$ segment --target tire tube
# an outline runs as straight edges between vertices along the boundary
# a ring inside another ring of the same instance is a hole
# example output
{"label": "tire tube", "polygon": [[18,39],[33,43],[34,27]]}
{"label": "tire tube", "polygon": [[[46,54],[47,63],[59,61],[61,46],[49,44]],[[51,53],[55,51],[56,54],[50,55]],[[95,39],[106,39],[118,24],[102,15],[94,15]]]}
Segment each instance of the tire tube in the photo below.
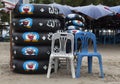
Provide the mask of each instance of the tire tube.
{"label": "tire tube", "polygon": [[14,18],[15,17],[35,17],[39,18],[37,17],[44,18],[42,17],[46,18],[44,17],[49,18],[55,18],[59,16],[59,9],[55,7],[50,6],[43,4],[45,5],[41,4],[20,4],[16,5],[16,6],[13,11]]}
{"label": "tire tube", "polygon": [[84,27],[84,23],[79,20],[70,20],[66,22],[65,23],[65,27],[71,26],[72,25],[80,27]]}
{"label": "tire tube", "polygon": [[51,47],[49,46],[13,46],[12,53],[15,59],[26,60],[49,60],[50,55],[51,51]]}
{"label": "tire tube", "polygon": [[48,65],[49,61],[43,60],[45,61],[28,60],[24,61],[25,60],[18,60],[14,59],[12,62],[13,72],[15,72],[25,74],[46,74],[47,73]]}
{"label": "tire tube", "polygon": [[32,31],[43,32],[55,32],[60,29],[61,29],[61,22],[57,19],[51,19],[45,18],[43,19],[39,18],[41,19],[31,18],[13,18],[12,25],[12,26],[16,32]]}
{"label": "tire tube", "polygon": [[67,30],[81,30],[82,32],[83,28],[78,26],[70,25],[71,26],[67,26],[66,29]]}
{"label": "tire tube", "polygon": [[32,45],[51,45],[51,38],[53,34],[54,33],[44,33],[30,32],[26,32],[24,33],[13,33],[12,35],[13,41],[15,44],[16,45],[29,45],[27,46]]}
{"label": "tire tube", "polygon": [[79,20],[83,22],[84,24],[85,22],[85,21],[84,17],[78,14],[68,14],[65,20],[67,21],[72,20]]}

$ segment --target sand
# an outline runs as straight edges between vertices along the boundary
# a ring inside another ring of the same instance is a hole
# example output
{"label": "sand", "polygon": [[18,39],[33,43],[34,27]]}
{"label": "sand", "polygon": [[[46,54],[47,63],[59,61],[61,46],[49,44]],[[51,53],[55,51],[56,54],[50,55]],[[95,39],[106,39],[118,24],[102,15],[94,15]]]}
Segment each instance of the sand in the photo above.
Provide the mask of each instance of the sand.
{"label": "sand", "polygon": [[94,58],[93,61],[93,72],[92,74],[88,74],[87,71],[87,61],[86,57],[83,59],[81,73],[81,77],[76,79],[72,79],[70,72],[68,74],[66,70],[67,69],[60,69],[57,74],[53,73],[52,75],[51,73],[51,78],[49,79],[46,78],[46,74],[40,75],[42,74],[32,75],[28,75],[15,73],[11,71],[9,66],[10,56],[10,49],[9,42],[0,42],[0,84],[120,84],[120,44],[118,45],[99,45],[98,48],[99,52],[102,54],[103,62],[104,74],[105,72],[105,78],[100,78],[99,75],[99,69],[98,62],[97,58]]}

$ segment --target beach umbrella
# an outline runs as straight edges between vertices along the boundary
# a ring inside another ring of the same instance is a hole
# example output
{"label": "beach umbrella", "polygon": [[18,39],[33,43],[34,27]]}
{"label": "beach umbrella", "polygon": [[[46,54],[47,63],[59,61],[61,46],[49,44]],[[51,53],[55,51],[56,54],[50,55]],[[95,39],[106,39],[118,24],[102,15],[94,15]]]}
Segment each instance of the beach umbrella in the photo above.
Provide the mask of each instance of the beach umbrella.
{"label": "beach umbrella", "polygon": [[64,15],[65,16],[66,16],[71,13],[72,13],[70,7],[70,6],[58,4],[56,3],[52,3],[48,5],[55,7],[59,9],[59,13]]}
{"label": "beach umbrella", "polygon": [[119,13],[120,15],[120,5],[111,7],[109,8],[116,13]]}
{"label": "beach umbrella", "polygon": [[73,9],[84,14],[94,19],[98,19],[104,16],[106,16],[113,13],[109,8],[108,6],[100,5],[94,6],[96,5],[90,4],[92,5],[83,6],[74,8],[76,9]]}
{"label": "beach umbrella", "polygon": [[70,9],[73,10],[75,10],[80,8],[80,6],[72,7],[71,5]]}

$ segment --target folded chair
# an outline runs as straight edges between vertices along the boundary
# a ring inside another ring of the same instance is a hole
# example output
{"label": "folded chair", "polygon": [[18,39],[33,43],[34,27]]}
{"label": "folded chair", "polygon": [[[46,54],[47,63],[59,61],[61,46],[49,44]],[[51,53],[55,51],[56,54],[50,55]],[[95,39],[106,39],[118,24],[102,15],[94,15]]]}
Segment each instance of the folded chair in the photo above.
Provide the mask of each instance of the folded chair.
{"label": "folded chair", "polygon": [[[73,78],[75,78],[75,74],[74,63],[74,57],[73,53],[74,47],[74,36],[70,33],[66,33],[61,32],[53,34],[52,39],[51,52],[49,62],[48,70],[47,74],[47,78],[50,78],[51,70],[51,69],[54,63],[55,74],[56,73],[57,73],[58,66],[58,62],[59,58],[65,58],[70,60],[71,69],[72,77]],[[68,44],[70,49],[68,50],[67,50],[67,46]],[[55,46],[58,46],[58,48],[56,51]],[[69,41],[71,42],[68,42]]]}
{"label": "folded chair", "polygon": [[[89,57],[88,58],[88,73],[92,73],[92,57],[94,56],[98,57],[99,64],[100,70],[100,74],[103,79],[104,76],[102,64],[102,61],[101,54],[97,52],[96,37],[93,33],[89,32],[78,32],[80,33],[76,33],[75,36],[75,48],[77,59],[76,74],[76,78],[79,78],[80,76],[81,66],[82,62],[82,58],[85,56]],[[88,50],[89,40],[93,41],[92,42],[93,48],[93,52],[89,52]],[[78,46],[78,40],[82,41],[81,42],[81,44],[82,45]],[[78,47],[79,47],[81,46],[81,50],[79,52]]]}

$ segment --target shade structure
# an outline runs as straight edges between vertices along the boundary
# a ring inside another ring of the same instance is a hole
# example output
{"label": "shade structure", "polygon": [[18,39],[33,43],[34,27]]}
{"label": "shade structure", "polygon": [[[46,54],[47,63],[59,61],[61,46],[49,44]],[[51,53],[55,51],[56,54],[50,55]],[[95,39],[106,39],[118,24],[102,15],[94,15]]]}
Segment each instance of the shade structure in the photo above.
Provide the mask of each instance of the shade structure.
{"label": "shade structure", "polygon": [[59,13],[65,15],[66,16],[71,13],[72,13],[70,7],[70,6],[58,4],[56,3],[52,3],[48,5],[55,7],[59,9]]}
{"label": "shade structure", "polygon": [[0,11],[2,11],[6,13],[10,11],[6,8],[0,8]]}
{"label": "shade structure", "polygon": [[21,1],[23,0],[2,0],[0,1],[4,3],[4,7],[6,7],[1,9],[0,10],[2,10],[7,13],[8,12],[14,9],[17,3],[21,4]]}
{"label": "shade structure", "polygon": [[120,5],[111,7],[109,8],[116,13],[119,13],[120,15]]}
{"label": "shade structure", "polygon": [[113,11],[109,9],[109,7],[102,5],[98,5],[96,6],[92,4],[91,5],[83,6],[74,8],[74,10],[75,10],[84,14],[94,19],[98,19],[102,17],[113,13]]}
{"label": "shade structure", "polygon": [[69,6],[69,7],[71,10],[75,10],[80,8],[80,6],[73,7]]}

